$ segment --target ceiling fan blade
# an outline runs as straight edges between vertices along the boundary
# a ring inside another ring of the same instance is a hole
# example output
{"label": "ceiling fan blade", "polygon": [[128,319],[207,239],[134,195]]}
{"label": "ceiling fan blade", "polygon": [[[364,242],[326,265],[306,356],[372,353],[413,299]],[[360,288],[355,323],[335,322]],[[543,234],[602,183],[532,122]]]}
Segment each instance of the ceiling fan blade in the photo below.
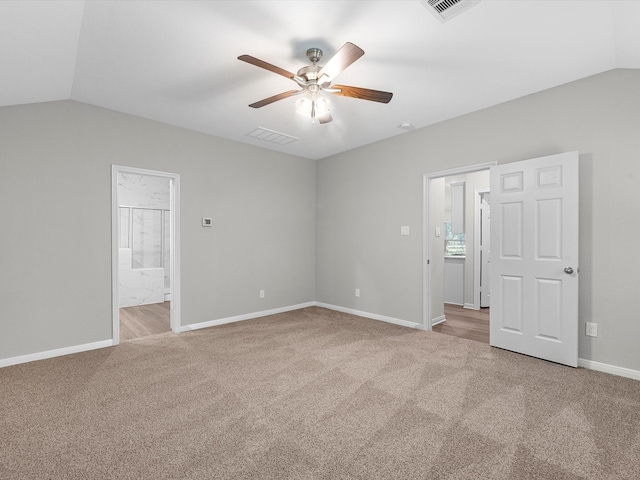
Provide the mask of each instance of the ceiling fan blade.
{"label": "ceiling fan blade", "polygon": [[[356,87],[341,85],[332,85],[330,92],[336,95],[349,97],[384,103],[389,103],[393,96],[393,93]],[[336,92],[332,90],[339,89],[340,91]]]}
{"label": "ceiling fan blade", "polygon": [[318,73],[318,80],[324,75],[327,77],[322,82],[330,81],[349,66],[362,56],[365,52],[357,46],[349,42],[347,42],[339,49],[333,57],[329,59],[322,69]]}
{"label": "ceiling fan blade", "polygon": [[248,105],[253,108],[259,108],[275,102],[279,100],[293,96],[299,94],[304,93],[304,90],[293,90],[284,92],[264,99],[260,101]]}
{"label": "ceiling fan blade", "polygon": [[256,58],[249,55],[242,55],[237,58],[240,60],[259,67],[293,80],[296,81],[297,75],[293,73],[278,67]]}
{"label": "ceiling fan blade", "polygon": [[320,124],[325,124],[331,122],[333,119],[330,113],[331,112],[325,112],[317,117]]}

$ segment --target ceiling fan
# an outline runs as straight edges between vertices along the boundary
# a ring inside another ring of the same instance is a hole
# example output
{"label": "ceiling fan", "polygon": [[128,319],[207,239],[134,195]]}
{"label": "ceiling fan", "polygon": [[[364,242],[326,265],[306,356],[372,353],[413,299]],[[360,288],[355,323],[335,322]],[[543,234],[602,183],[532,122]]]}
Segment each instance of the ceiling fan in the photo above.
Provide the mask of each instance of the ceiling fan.
{"label": "ceiling fan", "polygon": [[291,90],[269,97],[249,105],[253,108],[259,108],[289,97],[303,94],[307,94],[312,121],[318,120],[322,124],[330,122],[332,118],[328,108],[328,101],[320,94],[324,92],[336,95],[349,97],[384,103],[389,103],[393,95],[392,93],[358,87],[331,84],[334,78],[363,55],[365,51],[353,44],[347,41],[324,66],[317,65],[324,53],[318,48],[311,48],[307,50],[306,54],[312,65],[302,67],[295,74],[249,55],[240,55],[238,59],[293,80],[301,88],[297,90]]}

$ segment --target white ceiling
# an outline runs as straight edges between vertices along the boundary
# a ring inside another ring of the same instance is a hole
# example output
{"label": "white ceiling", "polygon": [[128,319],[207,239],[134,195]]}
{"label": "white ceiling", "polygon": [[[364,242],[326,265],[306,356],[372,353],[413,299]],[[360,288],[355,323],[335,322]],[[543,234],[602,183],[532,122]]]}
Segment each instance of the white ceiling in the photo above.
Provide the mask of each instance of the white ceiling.
{"label": "white ceiling", "polygon": [[[6,1],[0,1],[0,106],[71,99],[315,160],[406,132],[397,126],[408,121],[417,128],[614,68],[640,68],[640,1],[555,0],[485,0],[444,24],[437,21],[418,0],[396,1],[189,1]],[[389,105],[338,96],[330,96],[334,121],[321,126],[295,112],[295,96],[258,109],[248,108],[248,104],[296,87],[293,81],[236,59],[246,53],[293,72],[308,63],[304,52],[311,47],[323,48],[326,62],[347,40],[361,47],[366,54],[334,79],[336,83],[394,92]],[[275,145],[246,136],[259,126],[299,138],[286,146]]]}

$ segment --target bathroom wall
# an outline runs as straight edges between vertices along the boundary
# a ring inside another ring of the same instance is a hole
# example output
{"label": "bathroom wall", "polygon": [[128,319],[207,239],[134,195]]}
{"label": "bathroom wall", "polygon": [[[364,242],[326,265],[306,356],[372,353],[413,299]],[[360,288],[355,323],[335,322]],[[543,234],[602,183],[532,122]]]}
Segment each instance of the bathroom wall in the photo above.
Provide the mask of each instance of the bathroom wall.
{"label": "bathroom wall", "polygon": [[119,279],[119,307],[163,302],[170,299],[170,273],[169,269],[170,237],[169,213],[170,203],[170,180],[164,177],[120,172],[117,181],[118,203],[120,212]]}

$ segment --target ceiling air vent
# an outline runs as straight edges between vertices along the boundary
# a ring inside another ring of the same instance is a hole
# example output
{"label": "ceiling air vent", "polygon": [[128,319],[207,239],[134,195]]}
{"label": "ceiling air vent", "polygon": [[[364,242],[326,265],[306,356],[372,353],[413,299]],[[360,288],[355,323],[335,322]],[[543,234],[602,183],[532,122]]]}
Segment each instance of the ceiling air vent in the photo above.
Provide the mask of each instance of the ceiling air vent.
{"label": "ceiling air vent", "polygon": [[298,140],[298,138],[281,133],[261,127],[258,127],[257,129],[247,134],[248,136],[265,141],[272,143],[281,145],[285,145],[294,141]]}
{"label": "ceiling air vent", "polygon": [[470,8],[480,2],[480,0],[421,0],[421,2],[425,8],[433,14],[439,21],[443,23],[449,20],[455,16]]}

